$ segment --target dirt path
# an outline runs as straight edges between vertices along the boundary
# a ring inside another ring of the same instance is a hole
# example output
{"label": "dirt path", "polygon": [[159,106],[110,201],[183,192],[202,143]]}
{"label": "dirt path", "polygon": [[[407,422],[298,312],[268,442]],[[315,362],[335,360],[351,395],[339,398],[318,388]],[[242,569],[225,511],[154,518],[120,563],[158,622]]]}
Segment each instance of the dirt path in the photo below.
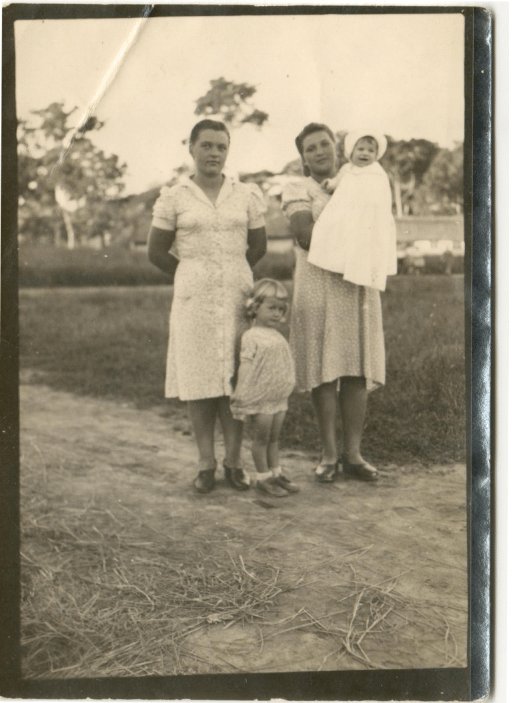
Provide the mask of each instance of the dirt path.
{"label": "dirt path", "polygon": [[[466,478],[464,465],[435,467],[419,472],[403,467],[389,470],[376,485],[341,479],[325,487],[314,482],[311,470],[313,458],[296,452],[283,455],[283,465],[301,487],[301,493],[282,499],[270,499],[253,489],[240,495],[228,487],[221,476],[213,493],[202,497],[191,491],[191,480],[195,474],[195,449],[187,426],[176,426],[153,410],[142,411],[110,401],[78,397],[40,385],[20,385],[21,407],[22,470],[39,456],[45,457],[43,490],[59,494],[67,506],[100,505],[114,512],[129,511],[135,526],[184,540],[209,532],[225,540],[234,556],[273,564],[279,571],[279,583],[294,586],[276,596],[277,613],[272,622],[228,626],[216,622],[189,635],[186,646],[197,655],[196,672],[336,670],[378,668],[424,668],[466,665]],[[368,625],[354,625],[364,611]],[[364,650],[356,642],[361,635],[364,639]],[[338,615],[350,603],[348,614]],[[252,466],[247,452],[247,467]]]}

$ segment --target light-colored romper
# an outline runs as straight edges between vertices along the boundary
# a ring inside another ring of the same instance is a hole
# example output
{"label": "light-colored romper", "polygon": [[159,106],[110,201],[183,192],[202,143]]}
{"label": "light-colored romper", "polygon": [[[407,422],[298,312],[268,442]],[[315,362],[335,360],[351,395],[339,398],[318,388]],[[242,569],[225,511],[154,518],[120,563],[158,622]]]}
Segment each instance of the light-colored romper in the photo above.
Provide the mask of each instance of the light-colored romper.
{"label": "light-colored romper", "polygon": [[276,329],[254,326],[243,334],[241,344],[240,361],[250,361],[250,368],[242,384],[238,384],[235,393],[232,397],[231,406],[232,413],[235,419],[244,420],[247,415],[264,414],[272,415],[287,410],[289,396],[293,390],[295,383],[294,363],[288,343],[280,332]]}

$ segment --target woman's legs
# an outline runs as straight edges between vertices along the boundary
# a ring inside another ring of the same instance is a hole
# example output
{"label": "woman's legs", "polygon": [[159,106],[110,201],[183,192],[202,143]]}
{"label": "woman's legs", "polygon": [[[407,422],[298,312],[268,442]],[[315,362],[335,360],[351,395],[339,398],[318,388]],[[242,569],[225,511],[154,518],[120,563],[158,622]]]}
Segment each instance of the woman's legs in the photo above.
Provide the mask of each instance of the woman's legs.
{"label": "woman's legs", "polygon": [[223,396],[218,399],[218,412],[221,424],[224,439],[225,453],[225,462],[228,467],[233,468],[241,468],[241,451],[244,423],[233,418],[230,408],[229,400],[229,396]]}
{"label": "woman's legs", "polygon": [[201,470],[211,469],[215,468],[214,436],[214,432],[217,409],[217,398],[203,399],[188,401],[188,412],[192,425],[195,439],[199,454],[199,464]]}
{"label": "woman's legs", "polygon": [[367,402],[367,396],[366,381],[364,377],[342,377],[340,381],[340,404],[343,433],[343,453],[350,464],[360,464],[364,461],[360,452]]}
{"label": "woman's legs", "polygon": [[208,468],[213,468],[215,462],[214,443],[214,433],[217,414],[219,415],[224,438],[226,462],[230,467],[239,467],[241,447],[243,435],[243,423],[233,418],[229,405],[229,397],[224,396],[217,398],[212,398],[188,401],[188,410],[193,428],[194,434],[199,453],[200,464]]}
{"label": "woman's legs", "polygon": [[312,399],[319,429],[320,437],[322,445],[322,453],[321,464],[332,464],[336,462],[337,458],[337,454],[336,431],[335,427],[337,410],[337,381],[326,383],[312,389]]}
{"label": "woman's legs", "polygon": [[279,453],[279,439],[283,423],[286,415],[285,411],[283,411],[275,414],[272,421],[267,449],[267,467],[274,470],[280,466]]}

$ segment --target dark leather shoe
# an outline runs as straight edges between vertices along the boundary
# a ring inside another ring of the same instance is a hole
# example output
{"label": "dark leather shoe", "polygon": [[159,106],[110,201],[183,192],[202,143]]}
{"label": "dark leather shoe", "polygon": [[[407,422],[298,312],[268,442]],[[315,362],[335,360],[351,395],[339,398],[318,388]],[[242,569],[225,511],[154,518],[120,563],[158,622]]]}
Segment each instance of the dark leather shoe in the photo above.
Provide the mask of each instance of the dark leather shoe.
{"label": "dark leather shoe", "polygon": [[324,483],[333,482],[335,478],[338,471],[338,466],[337,462],[330,464],[321,464],[316,467],[314,475],[317,482]]}
{"label": "dark leather shoe", "polygon": [[215,485],[215,480],[214,476],[215,472],[215,469],[209,469],[200,471],[194,480],[193,485],[196,491],[200,493],[209,493],[214,489]]}
{"label": "dark leather shoe", "polygon": [[359,464],[351,464],[343,457],[342,463],[343,471],[343,475],[347,477],[363,481],[368,481],[370,482],[378,480],[378,470],[365,461]]}
{"label": "dark leather shoe", "polygon": [[224,462],[224,471],[225,477],[229,485],[233,488],[240,491],[244,491],[250,489],[250,477],[243,469],[239,468],[234,468],[228,467]]}

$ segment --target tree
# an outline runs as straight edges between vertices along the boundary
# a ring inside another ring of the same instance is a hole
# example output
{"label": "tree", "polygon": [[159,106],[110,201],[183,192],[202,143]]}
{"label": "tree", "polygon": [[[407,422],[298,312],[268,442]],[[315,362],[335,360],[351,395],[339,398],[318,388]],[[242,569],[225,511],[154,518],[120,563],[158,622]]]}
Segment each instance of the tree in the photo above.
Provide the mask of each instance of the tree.
{"label": "tree", "polygon": [[345,138],[348,133],[348,130],[335,131],[336,145],[336,152],[337,158],[338,168],[340,168],[349,161],[349,156],[351,155],[346,155],[344,149],[344,144]]}
{"label": "tree", "polygon": [[36,237],[52,231],[56,244],[61,240],[62,224],[66,229],[68,247],[73,248],[76,233],[81,241],[97,234],[102,236],[108,225],[108,201],[119,196],[124,187],[122,180],[126,168],[125,164],[120,165],[117,155],[108,156],[93,144],[87,133],[101,129],[104,125],[91,115],[76,131],[68,126],[69,117],[75,112],[76,108],[68,112],[64,111],[63,103],[53,103],[44,109],[31,112],[32,120],[20,120],[18,130],[18,149],[20,216],[20,233]]}
{"label": "tree", "polygon": [[415,192],[422,182],[423,178],[439,148],[436,144],[424,139],[417,139],[396,141],[387,135],[388,147],[384,156],[381,161],[381,165],[387,171],[392,183],[397,216],[401,217],[404,211],[403,204],[404,198],[410,202],[414,199]]}
{"label": "tree", "polygon": [[463,202],[463,146],[460,142],[453,150],[445,149],[440,150],[433,160],[424,178],[424,184],[426,192],[426,197],[431,209],[435,209],[441,213],[454,211],[459,215]]}
{"label": "tree", "polygon": [[268,120],[268,114],[254,107],[251,101],[258,88],[244,83],[235,83],[222,77],[210,81],[210,88],[207,93],[196,101],[195,115],[214,118],[218,116],[225,122],[233,127],[238,127],[248,123],[260,127]]}

